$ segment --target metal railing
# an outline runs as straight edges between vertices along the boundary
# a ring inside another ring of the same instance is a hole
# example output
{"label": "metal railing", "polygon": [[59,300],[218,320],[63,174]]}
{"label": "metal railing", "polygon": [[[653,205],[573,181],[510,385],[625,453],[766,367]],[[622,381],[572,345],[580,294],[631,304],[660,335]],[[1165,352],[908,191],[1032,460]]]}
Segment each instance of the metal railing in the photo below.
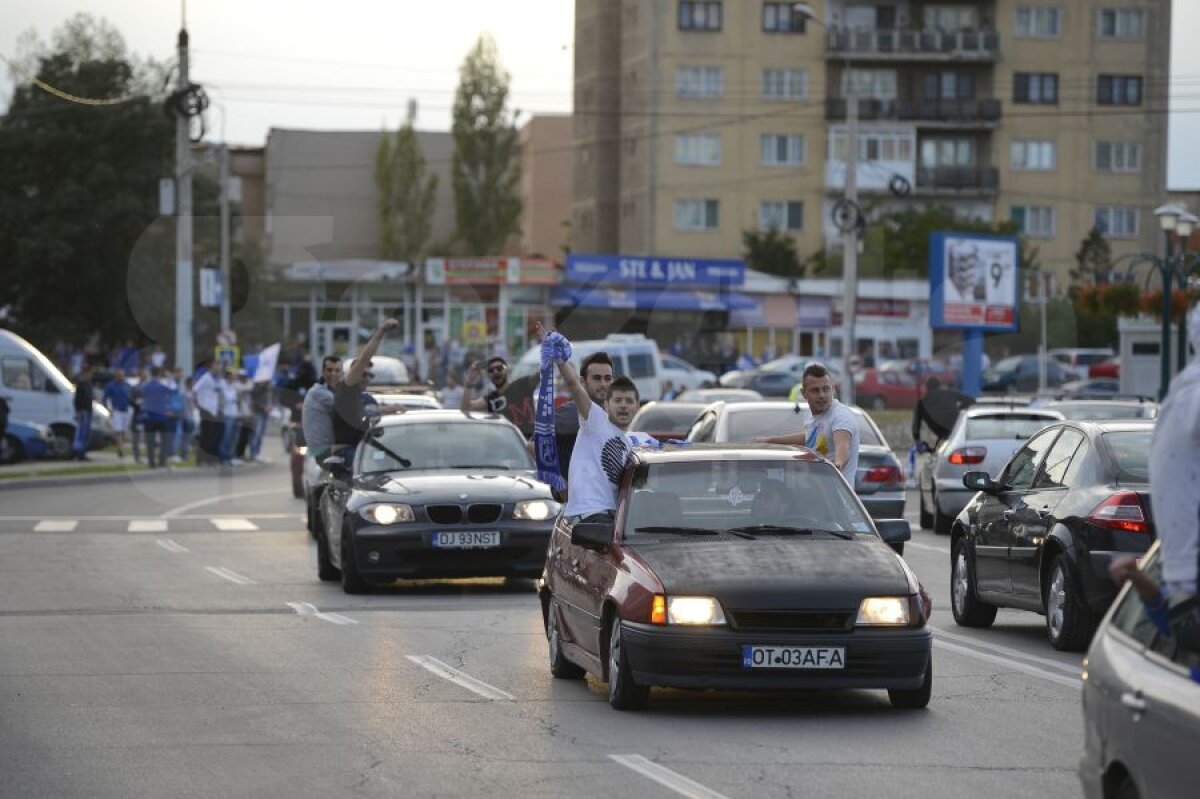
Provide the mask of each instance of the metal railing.
{"label": "metal railing", "polygon": [[969,30],[947,31],[935,29],[861,29],[829,28],[826,37],[828,54],[841,57],[847,55],[895,56],[906,57],[933,56],[949,58],[968,58],[980,60],[995,59],[999,48],[999,33],[994,30]]}
{"label": "metal railing", "polygon": [[999,171],[996,167],[950,166],[919,167],[916,172],[918,190],[948,191],[967,192],[971,191],[994,192],[998,190],[998,182]]}
{"label": "metal railing", "polygon": [[[866,121],[908,121],[974,125],[999,123],[1002,112],[1002,103],[997,99],[965,100],[887,100],[862,98],[859,102],[859,119]],[[847,101],[843,98],[826,98],[826,120],[839,121],[846,119]]]}

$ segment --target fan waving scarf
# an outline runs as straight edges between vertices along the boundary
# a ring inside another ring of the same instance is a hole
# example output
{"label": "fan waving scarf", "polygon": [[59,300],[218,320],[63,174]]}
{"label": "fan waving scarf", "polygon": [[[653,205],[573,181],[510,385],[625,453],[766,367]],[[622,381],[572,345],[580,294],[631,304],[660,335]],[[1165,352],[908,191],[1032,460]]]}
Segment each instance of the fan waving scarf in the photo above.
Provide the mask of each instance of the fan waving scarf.
{"label": "fan waving scarf", "polygon": [[555,364],[569,359],[572,351],[569,341],[559,333],[551,332],[545,336],[541,346],[541,364],[540,381],[534,428],[535,457],[537,466],[537,479],[547,484],[556,492],[565,491],[566,484],[561,474],[555,435],[554,372]]}

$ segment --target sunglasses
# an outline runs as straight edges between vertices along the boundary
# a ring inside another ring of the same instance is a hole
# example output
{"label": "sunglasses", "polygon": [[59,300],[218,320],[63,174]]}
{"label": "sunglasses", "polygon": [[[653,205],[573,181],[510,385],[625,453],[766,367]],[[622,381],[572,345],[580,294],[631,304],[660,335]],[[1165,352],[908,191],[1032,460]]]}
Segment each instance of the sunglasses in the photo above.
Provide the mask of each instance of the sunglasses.
{"label": "sunglasses", "polygon": [[506,371],[507,367],[500,365],[497,366],[489,367],[487,372],[494,374],[502,373]]}

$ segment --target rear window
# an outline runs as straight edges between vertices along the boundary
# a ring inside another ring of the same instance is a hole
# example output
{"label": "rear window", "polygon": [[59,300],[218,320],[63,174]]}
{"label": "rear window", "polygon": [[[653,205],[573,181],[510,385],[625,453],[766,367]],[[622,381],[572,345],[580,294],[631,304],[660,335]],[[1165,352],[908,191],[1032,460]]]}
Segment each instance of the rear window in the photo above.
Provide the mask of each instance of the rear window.
{"label": "rear window", "polygon": [[647,432],[674,433],[682,435],[687,433],[693,423],[700,414],[695,409],[663,407],[655,407],[639,414],[633,427],[634,431]]}
{"label": "rear window", "polygon": [[[791,408],[755,409],[731,414],[729,424],[730,440],[736,442],[746,442],[758,436],[777,435],[784,435],[803,431],[806,415],[802,410],[798,412]],[[872,427],[861,415],[855,413],[860,435],[860,445],[878,446],[883,444]]]}
{"label": "rear window", "polygon": [[968,419],[966,425],[966,440],[1026,439],[1053,422],[1057,419],[1025,414],[1007,414],[994,416],[979,416]]}
{"label": "rear window", "polygon": [[1124,482],[1149,482],[1148,462],[1152,430],[1103,433],[1102,438],[1117,467],[1118,471],[1117,480]]}

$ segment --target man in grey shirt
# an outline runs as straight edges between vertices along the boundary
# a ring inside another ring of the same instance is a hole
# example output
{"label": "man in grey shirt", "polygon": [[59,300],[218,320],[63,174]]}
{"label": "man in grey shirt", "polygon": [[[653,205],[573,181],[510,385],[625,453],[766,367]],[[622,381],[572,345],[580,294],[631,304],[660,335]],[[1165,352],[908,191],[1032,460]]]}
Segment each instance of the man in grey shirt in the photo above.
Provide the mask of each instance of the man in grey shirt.
{"label": "man in grey shirt", "polygon": [[322,363],[322,379],[308,390],[303,401],[301,419],[308,456],[320,462],[327,456],[334,442],[333,428],[334,388],[342,378],[342,364],[339,356],[326,356]]}

